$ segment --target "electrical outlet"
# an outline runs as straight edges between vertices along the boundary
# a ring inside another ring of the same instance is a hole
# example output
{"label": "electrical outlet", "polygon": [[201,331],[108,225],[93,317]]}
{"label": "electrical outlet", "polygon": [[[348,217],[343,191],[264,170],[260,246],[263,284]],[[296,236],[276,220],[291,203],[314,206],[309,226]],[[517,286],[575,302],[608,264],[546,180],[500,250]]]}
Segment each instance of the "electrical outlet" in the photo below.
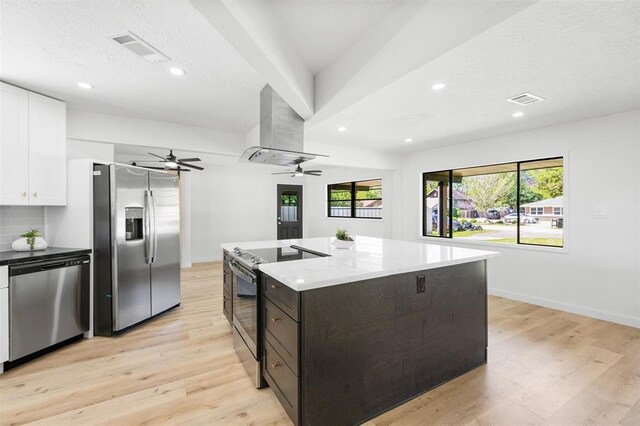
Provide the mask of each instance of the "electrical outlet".
{"label": "electrical outlet", "polygon": [[426,288],[426,279],[425,275],[418,275],[417,278],[417,293],[421,293],[425,292]]}

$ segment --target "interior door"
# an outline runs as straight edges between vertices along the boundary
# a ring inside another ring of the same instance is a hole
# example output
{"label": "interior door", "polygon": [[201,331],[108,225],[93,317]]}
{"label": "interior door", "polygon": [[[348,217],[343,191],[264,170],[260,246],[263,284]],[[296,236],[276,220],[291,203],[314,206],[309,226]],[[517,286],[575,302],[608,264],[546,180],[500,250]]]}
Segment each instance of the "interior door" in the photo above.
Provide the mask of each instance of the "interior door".
{"label": "interior door", "polygon": [[118,331],[135,324],[151,316],[151,308],[150,267],[148,261],[149,228],[148,211],[148,199],[144,196],[149,186],[149,178],[148,171],[137,168],[117,165],[112,165],[112,203],[115,198],[115,211],[112,217],[112,228],[115,254],[114,277],[114,329]]}
{"label": "interior door", "polygon": [[303,211],[302,207],[303,193],[303,187],[300,185],[277,185],[277,233],[278,239],[294,239],[303,238]]}
{"label": "interior door", "polygon": [[180,277],[180,246],[179,235],[180,227],[179,180],[177,176],[159,172],[149,171],[149,186],[152,193],[152,211],[153,220],[151,224],[153,237],[153,261],[151,265],[151,292],[152,316],[160,313],[180,303],[181,298]]}

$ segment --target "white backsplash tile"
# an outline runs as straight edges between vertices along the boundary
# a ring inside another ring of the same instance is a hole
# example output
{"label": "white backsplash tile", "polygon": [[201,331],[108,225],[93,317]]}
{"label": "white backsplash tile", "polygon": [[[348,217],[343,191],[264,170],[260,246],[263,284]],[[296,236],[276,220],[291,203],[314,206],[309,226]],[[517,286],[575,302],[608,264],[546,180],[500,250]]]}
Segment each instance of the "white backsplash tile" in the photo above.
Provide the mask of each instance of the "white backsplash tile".
{"label": "white backsplash tile", "polygon": [[38,229],[44,234],[45,211],[43,207],[19,206],[0,206],[0,251],[11,251],[11,244],[15,239],[19,238],[21,234],[31,229]]}

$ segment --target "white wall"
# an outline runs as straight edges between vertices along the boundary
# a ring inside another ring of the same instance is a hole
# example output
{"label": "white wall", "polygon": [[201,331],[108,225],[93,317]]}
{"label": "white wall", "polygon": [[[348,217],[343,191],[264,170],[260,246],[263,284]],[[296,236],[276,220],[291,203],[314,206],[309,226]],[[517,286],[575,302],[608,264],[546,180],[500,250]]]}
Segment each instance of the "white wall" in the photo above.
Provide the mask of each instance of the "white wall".
{"label": "white wall", "polygon": [[[489,262],[489,290],[494,294],[640,327],[640,234],[637,220],[640,204],[640,110],[596,118],[414,153],[405,157],[403,168],[403,211],[400,237],[407,240],[420,240],[420,176],[421,172],[554,156],[558,154],[568,156],[568,180],[565,191],[565,234],[567,249],[563,252],[538,251],[522,247],[492,246],[503,255]],[[593,213],[596,208],[605,208],[609,214],[606,219],[595,218]]]}
{"label": "white wall", "polygon": [[[214,260],[221,260],[222,254],[221,243],[277,239],[277,184],[303,184],[303,209],[307,208],[307,192],[306,187],[309,177],[291,179],[288,175],[278,176],[271,176],[272,168],[258,165],[247,165],[239,164],[233,166],[205,165],[205,171],[193,172],[190,178],[192,207],[191,212],[191,254],[193,263]],[[303,232],[306,236],[308,232],[303,228]]]}
{"label": "white wall", "polygon": [[[337,228],[344,228],[352,235],[362,235],[386,238],[393,238],[394,214],[394,186],[396,182],[395,175],[398,173],[388,170],[352,168],[325,169],[322,177],[307,177],[306,206],[305,218],[308,230],[307,237],[333,236]],[[383,219],[343,218],[335,218],[327,216],[327,185],[350,181],[366,180],[383,178]]]}

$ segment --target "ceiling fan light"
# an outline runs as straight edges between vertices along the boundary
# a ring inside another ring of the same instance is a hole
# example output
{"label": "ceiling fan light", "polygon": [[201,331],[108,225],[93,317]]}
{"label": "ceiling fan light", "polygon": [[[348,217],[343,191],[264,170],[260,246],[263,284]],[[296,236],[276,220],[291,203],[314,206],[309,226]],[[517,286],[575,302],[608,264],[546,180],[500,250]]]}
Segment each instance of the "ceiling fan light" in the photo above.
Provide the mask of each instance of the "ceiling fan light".
{"label": "ceiling fan light", "polygon": [[178,166],[179,165],[175,162],[171,161],[167,161],[166,163],[165,161],[165,166],[170,168],[174,168]]}

